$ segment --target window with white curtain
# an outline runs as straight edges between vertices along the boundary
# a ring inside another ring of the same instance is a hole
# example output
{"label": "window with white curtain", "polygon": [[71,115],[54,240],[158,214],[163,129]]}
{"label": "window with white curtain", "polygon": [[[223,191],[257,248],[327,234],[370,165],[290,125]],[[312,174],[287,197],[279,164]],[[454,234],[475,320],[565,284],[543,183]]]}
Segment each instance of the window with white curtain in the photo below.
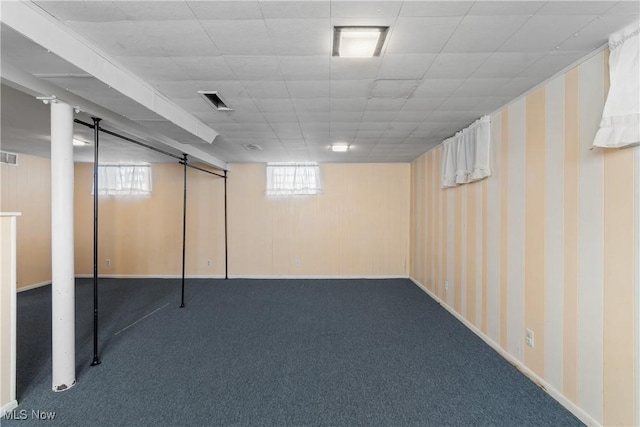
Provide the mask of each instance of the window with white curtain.
{"label": "window with white curtain", "polygon": [[624,30],[612,35],[609,40],[610,55],[609,59],[610,77],[610,87],[605,104],[600,126],[593,143],[593,146],[614,148],[623,147],[640,143],[640,24],[635,24]]}
{"label": "window with white curtain", "polygon": [[491,175],[490,168],[490,120],[489,116],[484,116],[469,126],[443,142],[441,177],[441,188],[447,188],[483,179]]}
{"label": "window with white curtain", "polygon": [[[151,165],[147,163],[107,163],[98,165],[98,194],[101,196],[147,196],[151,195],[152,187]],[[92,187],[92,194],[93,196],[95,183]]]}
{"label": "window with white curtain", "polygon": [[324,193],[321,179],[319,165],[314,162],[304,162],[302,163],[268,163],[266,169],[266,195],[273,196],[304,195],[314,195]]}

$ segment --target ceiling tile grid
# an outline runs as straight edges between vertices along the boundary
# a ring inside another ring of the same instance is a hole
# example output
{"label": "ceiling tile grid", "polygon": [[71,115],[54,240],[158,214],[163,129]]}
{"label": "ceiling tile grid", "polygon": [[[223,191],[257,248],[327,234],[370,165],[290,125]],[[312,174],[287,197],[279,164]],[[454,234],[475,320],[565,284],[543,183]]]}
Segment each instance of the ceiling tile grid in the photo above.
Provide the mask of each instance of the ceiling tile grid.
{"label": "ceiling tile grid", "polygon": [[[413,160],[442,140],[483,115],[488,114],[605,44],[609,34],[639,19],[636,1],[267,1],[39,1],[35,3],[53,17],[219,133],[214,143],[201,148],[228,161],[303,160],[360,161],[380,162]],[[389,33],[379,58],[341,58],[332,56],[333,25],[389,25]],[[20,49],[21,40],[4,39],[1,59],[13,61],[35,75],[79,72],[52,55],[49,61],[39,62]],[[103,90],[98,81],[72,82],[49,79],[55,83],[73,86],[78,93],[98,103]],[[197,90],[217,90],[234,111],[217,111],[200,97]],[[143,111],[136,113],[135,106],[109,97],[109,109],[145,121],[153,118]],[[328,152],[331,142],[352,143],[353,152],[342,155]],[[185,135],[162,124],[149,122],[153,127],[189,142]],[[263,151],[247,151],[242,144],[262,145]]]}

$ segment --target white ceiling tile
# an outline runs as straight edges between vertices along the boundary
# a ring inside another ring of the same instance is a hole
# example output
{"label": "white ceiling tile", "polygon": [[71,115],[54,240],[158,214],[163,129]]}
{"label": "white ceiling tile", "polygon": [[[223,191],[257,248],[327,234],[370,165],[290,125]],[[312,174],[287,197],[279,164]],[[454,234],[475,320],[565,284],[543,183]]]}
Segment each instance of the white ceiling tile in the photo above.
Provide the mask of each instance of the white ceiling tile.
{"label": "white ceiling tile", "polygon": [[291,100],[293,105],[296,112],[329,112],[331,107],[330,106],[330,98],[326,98],[306,99],[296,99],[294,98]]}
{"label": "white ceiling tile", "polygon": [[[206,56],[204,57],[175,57],[171,59],[180,70],[174,74],[174,79],[214,80],[227,80],[234,79],[235,75],[227,63],[224,57],[220,56]],[[174,71],[172,67],[172,72]]]}
{"label": "white ceiling tile", "polygon": [[390,17],[398,16],[402,2],[392,1],[331,1],[331,16],[334,18],[367,18]]}
{"label": "white ceiling tile", "polygon": [[468,96],[466,97],[451,97],[447,99],[439,106],[439,110],[460,111],[473,111],[478,104],[483,99],[479,97],[472,97]]}
{"label": "white ceiling tile", "polygon": [[384,98],[397,99],[395,98],[405,99],[409,97],[418,86],[418,80],[375,80],[368,95],[374,98]]}
{"label": "white ceiling tile", "polygon": [[362,97],[340,98],[332,97],[330,100],[330,107],[331,111],[363,111],[366,107],[368,100],[366,97]]}
{"label": "white ceiling tile", "polygon": [[330,112],[330,122],[359,122],[363,115],[361,112]]}
{"label": "white ceiling tile", "polygon": [[596,16],[590,15],[567,15],[563,16],[534,16],[517,31],[499,50],[503,52],[543,52],[550,51],[596,18]]}
{"label": "white ceiling tile", "polygon": [[265,98],[261,99],[257,98],[253,100],[259,111],[266,113],[267,112],[273,112],[292,113],[294,110],[293,105],[290,99],[270,98]]}
{"label": "white ceiling tile", "polygon": [[596,1],[598,0],[583,1],[578,5],[575,0],[570,1],[558,0],[546,2],[542,8],[537,11],[537,15],[598,15],[604,13],[612,7],[616,3],[613,1]]}
{"label": "white ceiling tile", "polygon": [[330,94],[330,86],[329,81],[287,81],[286,83],[289,94],[292,98],[328,98]]}
{"label": "white ceiling tile", "polygon": [[421,82],[417,89],[413,92],[413,97],[424,97],[447,96],[454,92],[465,80],[464,78],[453,79],[427,78]]}
{"label": "white ceiling tile", "polygon": [[530,66],[523,70],[519,75],[521,77],[537,77],[540,82],[551,76],[584,57],[584,53],[578,52],[558,52],[560,51],[550,53],[544,56]]}
{"label": "white ceiling tile", "polygon": [[[395,122],[419,122],[423,120],[426,116],[425,112],[421,111],[401,110],[403,111],[399,111],[395,117]],[[403,123],[401,126],[405,124]]]}
{"label": "white ceiling tile", "polygon": [[225,58],[229,66],[239,80],[281,80],[282,78],[279,69],[277,58],[273,56],[226,56]]}
{"label": "white ceiling tile", "polygon": [[329,18],[331,4],[327,1],[261,1],[259,6],[265,19],[301,18]]}
{"label": "white ceiling tile", "polygon": [[418,18],[412,17],[401,17],[397,19],[395,27],[392,30],[388,42],[386,53],[391,54],[438,53],[445,44],[460,22],[463,17],[422,17]]}
{"label": "white ceiling tile", "polygon": [[209,20],[200,22],[202,26],[210,36],[221,54],[238,55],[265,55],[273,53],[273,49],[264,20]]}
{"label": "white ceiling tile", "polygon": [[[146,21],[140,22],[121,21],[117,22],[74,22],[68,23],[72,28],[85,36],[94,43],[100,46],[108,53],[114,56],[188,56],[215,55],[220,53],[205,31],[198,25],[194,25],[189,21]],[[189,39],[189,44],[183,41]]]}
{"label": "white ceiling tile", "polygon": [[427,78],[464,78],[468,77],[489,57],[490,53],[440,53],[432,65],[427,72]]}
{"label": "white ceiling tile", "polygon": [[401,98],[377,98],[373,97],[368,100],[366,108],[367,111],[393,111],[395,116],[395,112],[399,110],[403,106],[407,99]]}
{"label": "white ceiling tile", "polygon": [[158,81],[152,85],[170,98],[189,98],[196,97],[199,90],[220,90],[226,100],[230,100],[235,97],[244,97],[248,96],[242,85],[234,81],[205,81],[188,80],[184,81]]}
{"label": "white ceiling tile", "polygon": [[472,1],[404,1],[400,12],[400,16],[415,17],[430,16],[434,17],[438,16],[464,16],[470,9],[474,2]]}
{"label": "white ceiling tile", "polygon": [[382,56],[382,61],[377,74],[377,79],[420,79],[424,74],[435,58],[437,54],[408,54],[394,55],[391,54]]}
{"label": "white ceiling tile", "polygon": [[188,1],[187,4],[199,20],[218,19],[225,20],[234,19],[242,20],[251,19],[262,19],[262,12],[257,1]]}
{"label": "white ceiling tile", "polygon": [[[378,121],[389,122],[391,118],[389,117],[389,113],[385,111],[365,111],[361,116],[361,120],[365,122],[374,122]],[[347,114],[342,112],[339,114]]]}
{"label": "white ceiling tile", "polygon": [[490,55],[473,73],[473,77],[482,78],[503,78],[516,76],[545,55],[544,53],[536,52],[517,53],[509,52],[497,52]]}
{"label": "white ceiling tile", "polygon": [[[510,78],[469,78],[461,85],[456,89],[452,96],[457,97],[470,97],[489,96],[493,94],[496,90],[509,82]],[[441,108],[445,106],[442,104]]]}
{"label": "white ceiling tile", "polygon": [[[155,2],[151,7],[148,1],[116,1],[115,3],[119,9],[123,11],[129,21],[150,21],[173,20],[192,20],[196,17],[186,2],[170,1]],[[82,4],[93,3],[95,2],[82,2]]]}
{"label": "white ceiling tile", "polygon": [[500,15],[534,15],[547,1],[508,1],[476,1],[469,11],[469,15],[491,16]]}
{"label": "white ceiling tile", "polygon": [[[377,133],[382,130],[386,130],[389,125],[389,121],[383,121],[367,122],[363,121],[356,124],[358,129],[358,135],[364,137],[371,137],[371,134]],[[392,119],[395,114],[388,118]]]}
{"label": "white ceiling tile", "polygon": [[330,92],[331,98],[365,98],[368,96],[370,88],[373,84],[373,80],[335,80],[330,82]]}
{"label": "white ceiling tile", "polygon": [[403,111],[429,111],[437,109],[440,104],[447,98],[444,97],[422,97],[418,98],[411,98],[406,101],[402,108]]}
{"label": "white ceiling tile", "polygon": [[289,97],[286,85],[283,81],[246,81],[242,83],[250,97],[254,99],[259,98],[289,98]]}
{"label": "white ceiling tile", "polygon": [[488,112],[484,114],[488,114],[502,107],[513,99],[510,97],[505,97],[492,96],[488,97],[483,97],[482,99],[476,106],[477,109],[486,111]]}
{"label": "white ceiling tile", "polygon": [[455,31],[442,50],[442,52],[492,52],[499,48],[508,38],[526,22],[529,18],[525,16],[465,16]]}
{"label": "white ceiling tile", "polygon": [[335,80],[371,79],[376,77],[381,62],[380,58],[349,58],[331,57],[331,70],[330,79]]}
{"label": "white ceiling tile", "polygon": [[124,21],[128,19],[127,15],[120,9],[116,6],[117,2],[109,1],[86,1],[81,2],[67,1],[35,1],[37,5],[62,21],[86,21],[95,22]]}
{"label": "white ceiling tile", "polygon": [[627,0],[623,1],[618,1],[614,6],[605,13],[607,14],[635,15],[640,15],[640,3],[636,0]]}
{"label": "white ceiling tile", "polygon": [[281,72],[285,80],[320,80],[329,79],[330,73],[330,56],[279,56]]}
{"label": "white ceiling tile", "polygon": [[339,121],[332,121],[330,125],[330,132],[341,132],[345,131],[352,132],[357,132],[359,126],[359,122]]}
{"label": "white ceiling tile", "polygon": [[498,89],[494,94],[496,96],[508,96],[514,98],[522,94],[528,90],[532,88],[541,82],[540,77],[517,77],[512,79],[506,84]]}
{"label": "white ceiling tile", "polygon": [[280,55],[329,55],[331,51],[332,36],[330,23],[328,19],[265,19],[270,39],[269,44],[273,46],[273,53]]}
{"label": "white ceiling tile", "polygon": [[589,52],[608,43],[608,36],[638,21],[638,15],[628,14],[626,15],[604,15],[593,21],[569,38],[559,44],[559,51],[576,51]]}
{"label": "white ceiling tile", "polygon": [[330,121],[330,116],[329,112],[297,112],[297,117],[301,124],[306,123],[324,123]]}

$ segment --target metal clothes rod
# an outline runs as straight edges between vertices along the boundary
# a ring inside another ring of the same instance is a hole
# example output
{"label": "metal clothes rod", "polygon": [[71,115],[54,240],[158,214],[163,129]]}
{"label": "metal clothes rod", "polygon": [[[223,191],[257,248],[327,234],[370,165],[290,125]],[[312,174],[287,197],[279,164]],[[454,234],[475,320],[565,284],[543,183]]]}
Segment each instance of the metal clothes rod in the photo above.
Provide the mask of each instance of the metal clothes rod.
{"label": "metal clothes rod", "polygon": [[99,123],[101,119],[93,117],[94,125],[93,127],[94,131],[94,192],[93,196],[94,224],[93,273],[93,293],[94,299],[93,303],[94,307],[93,332],[93,360],[90,365],[95,366],[101,363],[98,353],[98,210],[99,188],[98,182],[99,146]]}
{"label": "metal clothes rod", "polygon": [[[144,143],[140,142],[128,137],[119,134],[108,130],[98,126],[99,130],[110,135],[120,138],[127,141],[163,154],[169,156],[178,160],[182,160],[182,157]],[[92,128],[94,126],[90,124],[74,118],[74,122]]]}
{"label": "metal clothes rod", "polygon": [[[193,165],[187,164],[188,167],[201,171],[207,173],[223,178],[227,178],[225,177],[227,176],[219,174],[215,172],[204,169]],[[226,174],[226,171],[225,172]]]}

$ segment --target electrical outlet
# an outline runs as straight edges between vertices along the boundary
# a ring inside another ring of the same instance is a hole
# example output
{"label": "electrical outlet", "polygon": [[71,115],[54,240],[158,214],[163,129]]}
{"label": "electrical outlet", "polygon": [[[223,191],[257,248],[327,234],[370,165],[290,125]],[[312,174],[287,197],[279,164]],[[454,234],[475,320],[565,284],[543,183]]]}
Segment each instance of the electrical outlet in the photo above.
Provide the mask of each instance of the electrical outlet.
{"label": "electrical outlet", "polygon": [[208,259],[207,262],[207,266],[210,266],[208,267],[212,266],[213,262],[211,259]]}
{"label": "electrical outlet", "polygon": [[528,329],[526,331],[526,339],[525,341],[528,346],[533,348],[534,346],[534,333],[532,330]]}
{"label": "electrical outlet", "polygon": [[111,265],[111,261],[110,259],[106,259],[106,266],[108,269]]}
{"label": "electrical outlet", "polygon": [[448,292],[449,288],[448,281],[445,281],[444,284],[444,288],[445,292]]}
{"label": "electrical outlet", "polygon": [[295,263],[295,267],[298,268],[301,266],[301,261],[298,259],[296,259],[294,265]]}

